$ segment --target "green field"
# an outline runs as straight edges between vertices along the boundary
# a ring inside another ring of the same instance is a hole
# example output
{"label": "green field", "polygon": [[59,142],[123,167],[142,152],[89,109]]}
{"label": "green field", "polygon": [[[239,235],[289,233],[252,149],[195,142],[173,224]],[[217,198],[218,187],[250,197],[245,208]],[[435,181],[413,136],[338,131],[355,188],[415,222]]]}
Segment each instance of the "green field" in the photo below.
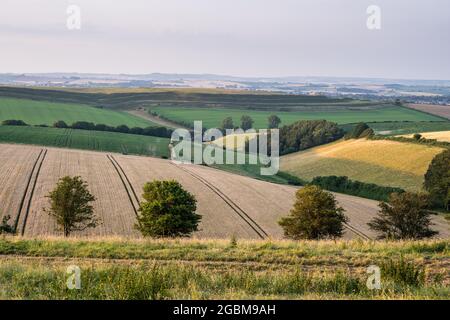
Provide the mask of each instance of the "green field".
{"label": "green field", "polygon": [[94,131],[52,128],[23,126],[0,126],[0,143],[17,143],[39,145],[53,147],[72,148],[77,149],[113,152],[160,157],[165,157],[169,156],[168,145],[170,139],[156,137],[128,134]]}
{"label": "green field", "polygon": [[[408,134],[429,132],[444,131],[450,131],[450,121],[419,121],[413,122],[399,121],[397,122],[367,122],[368,125],[374,130],[376,134],[389,136],[392,135],[399,135]],[[357,124],[345,124],[340,126],[341,128],[348,132]]]}
{"label": "green field", "polygon": [[112,126],[125,125],[132,127],[146,127],[154,125],[152,122],[129,114],[124,112],[114,111],[80,104],[64,103],[56,103],[44,101],[35,101],[26,99],[4,98],[0,97],[0,121],[7,120],[22,120],[28,124],[33,125],[42,125],[40,124],[50,125],[59,120],[63,120],[69,125],[77,121],[85,121],[92,122],[96,124],[104,124]]}
{"label": "green field", "polygon": [[272,114],[278,115],[282,121],[282,125],[286,125],[301,120],[312,120],[323,119],[335,122],[339,124],[354,123],[362,121],[366,122],[383,121],[442,121],[442,119],[437,117],[413,110],[400,107],[391,106],[387,107],[373,108],[365,110],[360,109],[354,110],[343,108],[340,110],[336,106],[334,110],[320,111],[294,111],[290,112],[276,111],[245,110],[237,109],[216,109],[194,108],[154,107],[150,110],[165,118],[174,122],[191,124],[196,120],[203,120],[203,126],[207,128],[220,127],[223,119],[229,116],[233,118],[235,126],[240,125],[240,117],[243,115],[250,115],[255,122],[254,127],[258,129],[267,127],[267,118]]}
{"label": "green field", "polygon": [[[391,242],[338,241],[238,241],[234,243],[227,240],[146,240],[100,239],[31,239],[3,237],[0,241],[0,299],[212,299],[448,299],[450,293],[448,272],[449,248],[448,241],[442,240]],[[66,270],[69,265],[77,265],[81,271],[81,288],[77,290],[68,290],[66,285],[68,277]],[[369,290],[366,284],[368,278],[367,269],[371,264],[381,267],[381,290]]]}

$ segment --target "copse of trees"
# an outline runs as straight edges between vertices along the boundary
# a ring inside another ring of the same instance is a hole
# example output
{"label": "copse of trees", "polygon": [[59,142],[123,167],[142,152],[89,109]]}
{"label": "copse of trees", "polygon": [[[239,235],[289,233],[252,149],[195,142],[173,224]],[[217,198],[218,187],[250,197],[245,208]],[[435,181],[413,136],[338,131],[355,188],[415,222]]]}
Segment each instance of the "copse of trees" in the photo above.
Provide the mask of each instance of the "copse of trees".
{"label": "copse of trees", "polygon": [[268,118],[268,127],[269,129],[273,129],[278,128],[281,122],[281,119],[276,115],[270,115]]}
{"label": "copse of trees", "polygon": [[440,208],[444,209],[448,211],[450,210],[450,150],[445,150],[445,151],[435,156],[430,164],[428,169],[425,174],[424,185],[424,189],[429,192],[431,205],[436,208]]}
{"label": "copse of trees", "polygon": [[379,238],[396,240],[407,239],[421,239],[430,237],[438,233],[430,228],[431,224],[431,213],[428,209],[429,202],[428,195],[422,193],[418,194],[409,192],[391,194],[388,203],[382,202],[379,204],[380,210],[377,217],[367,224],[371,229],[379,233]]}
{"label": "copse of trees", "polygon": [[3,120],[2,123],[2,125],[19,126],[28,126],[28,124],[21,120]]}
{"label": "copse of trees", "polygon": [[194,196],[183,188],[180,183],[174,180],[164,181],[155,180],[144,185],[143,202],[141,202],[137,219],[136,227],[143,236],[157,237],[171,237],[188,236],[193,232],[198,230],[198,225],[201,219],[201,215],[196,214],[196,200]]}
{"label": "copse of trees", "polygon": [[372,137],[374,133],[373,129],[369,127],[366,123],[362,122],[361,122],[354,126],[353,129],[344,136],[345,139],[356,139]]}
{"label": "copse of trees", "polygon": [[357,196],[381,201],[388,201],[390,194],[395,193],[402,193],[406,191],[400,188],[381,186],[375,184],[356,181],[351,180],[346,176],[320,176],[313,179],[310,184],[319,186],[324,189],[331,191],[343,193]]}
{"label": "copse of trees", "polygon": [[285,154],[302,150],[319,145],[332,142],[343,137],[344,133],[342,129],[340,129],[336,123],[323,120],[308,120],[304,121],[299,121],[292,124],[283,126],[280,130],[280,154]]}
{"label": "copse of trees", "polygon": [[296,201],[292,210],[289,216],[282,218],[279,222],[283,229],[286,237],[298,240],[301,239],[309,239],[314,240],[330,238],[334,239],[342,236],[344,228],[344,224],[348,219],[344,214],[344,209],[338,206],[336,199],[331,193],[324,191],[319,186],[307,186],[298,190],[296,194]]}
{"label": "copse of trees", "polygon": [[93,228],[97,226],[99,221],[94,214],[91,203],[97,199],[89,192],[87,183],[78,176],[73,177],[65,176],[66,177],[60,178],[54,190],[49,193],[46,197],[50,199],[50,208],[43,210],[54,218],[58,227],[63,233],[66,238],[74,231],[81,231],[89,228]]}

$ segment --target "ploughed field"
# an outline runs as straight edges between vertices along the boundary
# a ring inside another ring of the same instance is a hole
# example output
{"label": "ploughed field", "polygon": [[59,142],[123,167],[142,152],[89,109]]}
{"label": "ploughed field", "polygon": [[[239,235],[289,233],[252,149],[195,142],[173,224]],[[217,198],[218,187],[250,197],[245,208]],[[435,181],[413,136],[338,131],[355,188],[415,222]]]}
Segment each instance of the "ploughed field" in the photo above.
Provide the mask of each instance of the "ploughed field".
{"label": "ploughed field", "polygon": [[[11,215],[10,223],[14,225],[18,234],[32,236],[60,235],[54,223],[43,209],[48,206],[48,200],[45,196],[54,188],[58,178],[67,175],[79,175],[88,182],[90,191],[98,199],[93,203],[95,212],[102,222],[100,226],[75,234],[79,236],[113,236],[140,237],[134,228],[136,212],[144,183],[156,179],[176,179],[189,191],[194,194],[198,201],[197,212],[203,216],[199,231],[193,235],[198,238],[229,238],[233,236],[249,239],[282,238],[282,230],[277,223],[280,217],[287,215],[294,202],[295,187],[269,183],[201,166],[187,165],[176,165],[167,160],[145,157],[63,149],[0,144],[0,176],[2,187],[0,194],[0,207],[1,215]],[[372,238],[376,236],[368,229],[366,223],[377,213],[377,202],[352,196],[338,194],[337,198],[350,219],[345,238]],[[436,217],[441,237],[450,237],[447,222]]]}
{"label": "ploughed field", "polygon": [[417,110],[438,116],[443,118],[450,119],[450,105],[442,105],[422,104],[409,104],[408,106],[409,108]]}

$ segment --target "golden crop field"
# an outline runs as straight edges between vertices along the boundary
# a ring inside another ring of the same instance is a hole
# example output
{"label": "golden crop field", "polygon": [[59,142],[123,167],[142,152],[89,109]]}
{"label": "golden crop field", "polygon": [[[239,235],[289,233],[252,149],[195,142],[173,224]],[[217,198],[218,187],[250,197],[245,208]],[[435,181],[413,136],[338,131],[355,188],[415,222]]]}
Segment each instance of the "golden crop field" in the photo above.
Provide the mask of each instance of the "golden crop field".
{"label": "golden crop field", "polygon": [[360,139],[356,140],[343,140],[281,157],[281,169],[304,179],[309,180],[317,176],[328,176],[332,175],[347,176],[351,179],[385,186],[400,187],[406,190],[417,191],[422,189],[423,177],[432,159],[443,150],[442,148],[416,144],[384,140],[371,140]]}
{"label": "golden crop field", "polygon": [[[43,209],[48,207],[48,200],[45,196],[52,190],[60,177],[67,175],[78,175],[88,182],[90,191],[97,199],[94,203],[95,214],[101,219],[102,225],[73,235],[79,237],[106,236],[116,236],[136,238],[141,237],[133,227],[135,222],[143,185],[147,182],[156,179],[176,179],[190,192],[194,194],[198,201],[197,213],[202,215],[199,231],[194,234],[194,238],[205,238],[228,239],[233,236],[246,239],[263,239],[270,238],[279,239],[283,237],[282,229],[277,222],[280,217],[287,215],[294,202],[295,187],[269,183],[229,173],[203,166],[175,164],[168,160],[117,154],[19,145],[0,145],[0,157],[3,161],[0,167],[0,176],[4,182],[0,198],[0,206],[3,215],[9,214],[18,221],[17,233],[29,237],[62,235],[57,230],[53,221]],[[377,201],[370,200],[347,195],[336,194],[337,199],[344,208],[350,220],[344,238],[374,238],[375,234],[367,228],[367,223],[377,214]],[[440,237],[450,237],[447,221],[440,217],[435,217],[436,229],[440,231]],[[23,205],[21,211],[18,206],[23,198]],[[20,210],[20,219],[17,218]]]}
{"label": "golden crop field", "polygon": [[[438,141],[449,142],[450,142],[450,131],[437,131],[435,132],[428,132],[420,133],[422,136],[423,137],[427,139],[434,139]],[[414,134],[411,134],[407,135],[400,135],[400,137],[403,137],[412,138]]]}

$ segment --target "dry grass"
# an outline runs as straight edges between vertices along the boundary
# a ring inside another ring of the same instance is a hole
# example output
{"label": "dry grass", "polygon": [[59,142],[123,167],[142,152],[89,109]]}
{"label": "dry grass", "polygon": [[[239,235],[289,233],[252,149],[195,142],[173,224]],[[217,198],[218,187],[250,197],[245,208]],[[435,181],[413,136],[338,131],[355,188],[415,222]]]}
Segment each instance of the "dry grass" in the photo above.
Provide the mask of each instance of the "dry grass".
{"label": "dry grass", "polygon": [[[438,131],[434,132],[428,132],[420,133],[422,136],[423,137],[427,139],[434,139],[438,141],[450,142],[450,131]],[[414,134],[410,134],[408,135],[400,135],[399,137],[413,138]]]}
{"label": "dry grass", "polygon": [[407,190],[417,191],[421,189],[424,175],[432,158],[443,150],[442,148],[409,143],[398,142],[386,140],[371,140],[359,139],[353,140],[340,141],[282,157],[281,162],[281,169],[304,179],[310,180],[316,176],[327,176],[331,175],[346,176],[352,179],[386,186],[401,187]]}
{"label": "dry grass", "polygon": [[[118,238],[57,239],[13,238],[0,238],[0,298],[5,299],[283,299],[287,298],[316,299],[418,299],[448,298],[449,275],[447,271],[449,260],[448,241],[380,242],[346,241],[238,241],[232,246],[230,241],[218,240],[129,240]],[[389,270],[382,270],[382,291],[366,290],[367,267],[374,264],[381,266],[395,264],[395,277],[389,277]],[[81,268],[81,290],[66,290],[66,267],[74,264]],[[413,272],[423,270],[425,277],[424,282],[404,281],[410,273],[404,273],[406,265]]]}

